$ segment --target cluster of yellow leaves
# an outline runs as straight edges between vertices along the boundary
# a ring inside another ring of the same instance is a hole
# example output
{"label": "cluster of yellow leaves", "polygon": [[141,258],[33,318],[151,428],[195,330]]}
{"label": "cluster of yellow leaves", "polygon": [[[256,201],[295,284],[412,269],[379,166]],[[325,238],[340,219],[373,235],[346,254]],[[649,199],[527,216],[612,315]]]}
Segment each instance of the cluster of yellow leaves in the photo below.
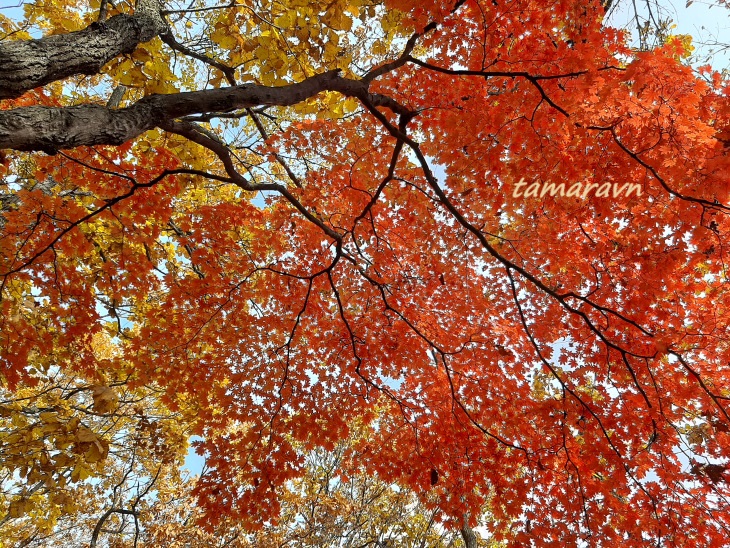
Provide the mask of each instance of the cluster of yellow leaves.
{"label": "cluster of yellow leaves", "polygon": [[[162,487],[171,475],[177,478],[179,464],[186,452],[188,432],[192,423],[180,420],[157,401],[155,391],[144,388],[129,390],[129,375],[121,371],[99,371],[92,382],[56,366],[36,367],[35,386],[0,392],[0,515],[0,537],[10,542],[21,543],[37,536],[53,538],[75,519],[98,519],[109,505],[125,504],[117,491],[128,482],[148,482],[154,477]],[[108,335],[97,334],[90,343],[93,355],[109,364],[118,352]]]}
{"label": "cluster of yellow leaves", "polygon": [[170,53],[159,38],[157,38],[140,46],[129,56],[113,61],[106,72],[107,76],[117,85],[121,84],[129,88],[127,100],[131,101],[153,93],[159,94],[174,93],[180,90],[180,74],[174,68],[170,61]]}
{"label": "cluster of yellow leaves", "polygon": [[[45,32],[52,34],[59,34],[78,31],[92,21],[90,12],[91,6],[83,0],[76,0],[63,4],[50,0],[41,0],[36,2],[23,4],[26,20],[29,24],[37,26]],[[88,16],[85,21],[83,16],[85,12]]]}
{"label": "cluster of yellow leaves", "polygon": [[74,498],[68,494],[74,489],[72,485],[87,479],[90,475],[102,473],[102,469],[98,467],[108,454],[110,441],[101,433],[85,425],[81,418],[72,408],[73,401],[65,400],[52,392],[45,398],[32,398],[33,390],[20,390],[13,400],[4,402],[0,410],[2,425],[0,432],[0,459],[3,469],[13,480],[17,487],[6,493],[5,501],[10,503],[9,512],[12,517],[21,517],[40,503],[36,517],[40,517],[44,507],[50,514],[54,514],[53,508],[60,505],[60,513],[70,513],[75,507]]}
{"label": "cluster of yellow leaves", "polygon": [[[249,4],[242,4],[231,10],[223,10],[207,19],[209,38],[225,53],[220,57],[232,66],[246,66],[240,77],[250,79],[266,85],[276,85],[298,80],[326,69],[340,68],[348,73],[352,68],[353,56],[358,53],[361,40],[372,40],[372,36],[365,33],[367,21],[382,9],[377,3],[366,0],[338,0],[328,3],[326,7],[308,1],[276,2],[253,2]],[[394,24],[383,27],[384,34],[377,42],[383,54],[395,35],[403,31]],[[214,85],[221,83],[222,75],[217,75],[213,81]],[[395,20],[397,12],[388,17]]]}
{"label": "cluster of yellow leaves", "polygon": [[21,28],[18,22],[0,13],[0,40],[11,38],[22,40],[26,40],[30,38],[29,32]]}

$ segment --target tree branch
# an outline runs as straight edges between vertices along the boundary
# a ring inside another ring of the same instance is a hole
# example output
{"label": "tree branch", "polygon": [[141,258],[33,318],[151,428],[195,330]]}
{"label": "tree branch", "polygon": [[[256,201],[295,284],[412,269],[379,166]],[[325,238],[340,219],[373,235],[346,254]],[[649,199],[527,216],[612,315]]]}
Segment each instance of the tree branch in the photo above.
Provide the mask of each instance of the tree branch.
{"label": "tree branch", "polygon": [[192,58],[196,59],[221,71],[230,85],[236,86],[235,73],[233,68],[223,63],[205,55],[201,54],[178,42],[171,32],[165,32],[160,35],[161,40],[172,49]]}
{"label": "tree branch", "polygon": [[104,513],[98,521],[93,531],[92,536],[90,542],[90,548],[95,548],[97,545],[99,535],[102,531],[103,525],[110,516],[115,513],[126,515],[130,515],[134,516],[136,521],[137,516],[138,512],[133,510],[128,510],[121,508],[111,508]]}
{"label": "tree branch", "polygon": [[369,93],[366,82],[341,77],[338,71],[329,71],[307,79],[299,83],[278,87],[269,87],[250,84],[223,88],[173,94],[148,96],[123,109],[110,109],[101,105],[90,104],[59,108],[40,106],[33,106],[0,112],[0,149],[10,149],[30,151],[44,151],[52,155],[59,150],[85,146],[122,144],[149,130],[153,129],[180,117],[209,112],[227,112],[264,105],[273,106],[291,106],[325,91],[336,91],[346,96],[369,97],[379,106],[401,111],[406,109],[388,97]]}
{"label": "tree branch", "polygon": [[139,0],[135,15],[119,14],[102,23],[94,23],[80,31],[50,36],[35,40],[1,42],[0,48],[0,99],[19,97],[28,90],[75,75],[98,73],[103,65],[119,55],[134,51],[140,43],[146,42],[167,30],[167,24],[160,14],[157,0]]}

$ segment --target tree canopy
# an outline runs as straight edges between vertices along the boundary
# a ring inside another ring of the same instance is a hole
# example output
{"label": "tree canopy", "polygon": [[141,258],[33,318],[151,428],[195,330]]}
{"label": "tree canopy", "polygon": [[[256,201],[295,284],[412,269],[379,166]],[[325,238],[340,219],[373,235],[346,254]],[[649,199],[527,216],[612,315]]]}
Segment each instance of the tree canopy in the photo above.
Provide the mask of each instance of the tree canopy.
{"label": "tree canopy", "polygon": [[[311,500],[300,493],[333,489],[307,539],[342,531],[364,543],[382,543],[386,531],[413,539],[460,530],[467,545],[486,510],[493,541],[515,546],[719,546],[730,537],[730,287],[726,238],[730,230],[730,84],[726,74],[688,63],[692,39],[663,27],[638,47],[603,19],[611,2],[564,0],[243,0],[230,2],[159,0],[30,0],[13,14],[0,12],[0,382],[0,530],[21,545],[40,545],[51,536],[73,543],[84,526],[92,545],[105,536],[113,546],[166,545],[268,531],[291,543],[276,518],[297,528]],[[369,519],[381,529],[378,537],[351,520],[357,504],[341,494],[349,487],[354,496],[377,491],[402,522],[395,528],[374,502]],[[335,483],[312,484],[312,463],[337,459]],[[182,465],[191,442],[207,464],[198,478],[187,478]],[[424,519],[442,522],[444,529],[422,528]]]}

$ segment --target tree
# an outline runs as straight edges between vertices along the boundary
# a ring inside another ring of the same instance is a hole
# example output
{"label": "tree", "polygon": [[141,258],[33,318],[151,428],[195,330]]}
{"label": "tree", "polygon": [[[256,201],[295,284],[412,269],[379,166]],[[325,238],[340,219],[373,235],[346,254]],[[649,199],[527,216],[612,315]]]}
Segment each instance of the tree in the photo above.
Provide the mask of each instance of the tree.
{"label": "tree", "polygon": [[[334,451],[314,450],[302,453],[305,464],[303,477],[287,485],[280,495],[282,510],[279,521],[268,523],[263,530],[250,533],[236,519],[225,519],[209,532],[197,525],[205,516],[192,494],[197,479],[181,472],[180,465],[185,452],[185,431],[194,428],[195,418],[183,413],[170,414],[159,400],[159,390],[131,390],[117,379],[108,386],[84,384],[57,371],[35,387],[18,390],[14,400],[2,401],[2,461],[7,472],[0,482],[3,506],[9,509],[0,524],[0,533],[6,545],[30,547],[59,546],[179,546],[192,547],[401,546],[460,547],[461,532],[445,530],[438,521],[439,510],[435,500],[420,501],[409,488],[383,482],[358,466],[359,448],[369,434],[369,429],[355,425],[349,438],[340,442]],[[97,337],[95,352],[109,355],[108,341]],[[477,535],[466,523],[462,529],[476,541]],[[482,525],[489,516],[480,511]]]}
{"label": "tree", "polygon": [[[419,501],[412,490],[383,482],[358,465],[361,455],[359,450],[372,434],[368,428],[353,424],[351,435],[332,450],[314,449],[306,454],[305,475],[293,482],[282,498],[282,519],[280,524],[267,528],[253,538],[255,546],[336,546],[411,547],[428,546],[436,548],[459,547],[476,548],[478,535],[466,522],[459,530],[444,530],[439,523],[439,511],[436,499]],[[488,513],[478,511],[482,526],[488,518]],[[481,545],[497,548],[498,544],[484,540]]]}
{"label": "tree", "polygon": [[[729,327],[726,237],[730,229],[728,81],[708,67],[693,69],[682,62],[690,50],[687,38],[662,34],[658,47],[632,51],[622,31],[603,26],[604,8],[596,2],[354,0],[211,3],[77,1],[63,5],[39,0],[24,7],[24,19],[0,18],[0,142],[3,185],[0,246],[1,366],[5,388],[19,393],[61,372],[114,401],[113,378],[130,390],[161,390],[159,404],[190,419],[199,447],[208,467],[193,489],[209,531],[228,523],[256,531],[281,510],[287,487],[305,475],[308,451],[333,451],[355,423],[372,425],[357,464],[380,481],[415,491],[424,502],[435,499],[448,527],[472,526],[488,500],[497,540],[513,545],[720,545],[728,537]],[[41,443],[22,405],[7,411],[40,449]],[[102,359],[93,347],[98,337],[107,337],[116,357]],[[27,511],[20,498],[5,501],[9,515]],[[105,444],[90,426],[89,440],[104,458]],[[27,494],[37,480],[20,474],[19,487]]]}
{"label": "tree", "polygon": [[[112,531],[123,539],[137,538],[155,505],[149,500],[189,484],[181,470],[194,420],[183,413],[172,413],[159,400],[159,392],[146,387],[133,388],[128,384],[129,376],[110,368],[96,373],[96,383],[71,375],[55,364],[44,372],[36,372],[34,386],[26,386],[11,393],[7,390],[0,391],[0,461],[3,465],[3,475],[0,479],[0,501],[3,511],[0,521],[0,536],[8,546],[100,546],[99,541]],[[91,342],[92,352],[101,363],[108,363],[119,357],[108,337],[98,334]]]}

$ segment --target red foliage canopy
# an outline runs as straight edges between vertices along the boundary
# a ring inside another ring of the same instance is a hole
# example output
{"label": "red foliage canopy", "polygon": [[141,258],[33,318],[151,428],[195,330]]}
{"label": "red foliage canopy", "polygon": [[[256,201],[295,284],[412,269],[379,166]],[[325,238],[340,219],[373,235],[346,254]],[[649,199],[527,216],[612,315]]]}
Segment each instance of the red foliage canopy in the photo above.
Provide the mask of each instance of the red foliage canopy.
{"label": "red foliage canopy", "polygon": [[[230,52],[256,56],[256,64],[226,70],[225,57],[194,59],[221,69],[213,90],[177,71],[179,92],[199,86],[198,95],[148,94],[158,60],[145,60],[143,43],[132,57],[145,79],[124,109],[104,108],[56,83],[0,104],[0,146],[6,150],[0,262],[2,280],[0,366],[9,385],[33,382],[33,368],[63,367],[88,372],[123,367],[135,383],[164,386],[167,404],[193,413],[210,469],[196,489],[210,517],[233,514],[257,524],[277,505],[277,489],[303,470],[299,445],[328,447],[346,436],[352,421],[372,421],[372,434],[355,465],[423,492],[438,492],[444,514],[458,520],[489,501],[497,536],[517,545],[631,545],[720,546],[730,535],[726,465],[730,460],[730,314],[727,237],[730,232],[730,107],[727,81],[707,70],[696,71],[682,64],[684,41],[671,37],[651,52],[630,49],[622,32],[602,26],[603,7],[594,2],[388,0],[381,3],[349,2],[346,59],[324,60],[305,76],[273,55],[231,40]],[[122,352],[100,363],[89,347],[91,335],[109,330]],[[227,25],[253,21],[250,11],[229,9]],[[262,76],[266,63],[289,78],[267,85]],[[123,117],[129,139],[119,145],[109,131]],[[303,41],[292,40],[292,59],[300,59]],[[352,50],[370,47],[362,67]],[[78,137],[78,119],[95,139]],[[314,3],[289,1],[303,13]],[[114,61],[102,70],[117,76]]]}

